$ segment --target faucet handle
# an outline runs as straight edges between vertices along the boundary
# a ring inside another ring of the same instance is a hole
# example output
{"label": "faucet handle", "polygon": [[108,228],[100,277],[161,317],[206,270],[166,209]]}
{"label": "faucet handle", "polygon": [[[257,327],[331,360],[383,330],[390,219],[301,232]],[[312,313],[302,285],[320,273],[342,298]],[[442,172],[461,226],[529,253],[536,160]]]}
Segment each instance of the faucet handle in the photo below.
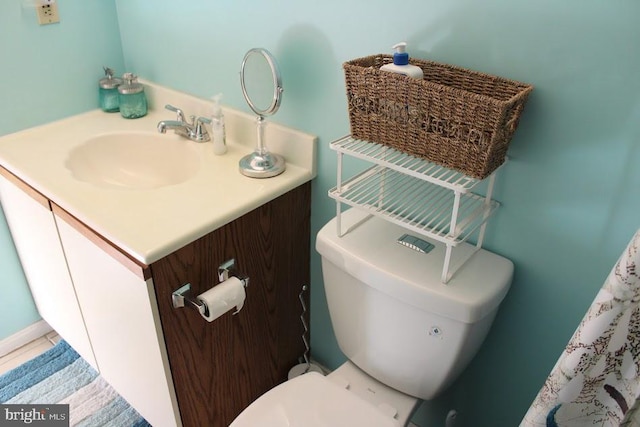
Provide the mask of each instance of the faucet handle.
{"label": "faucet handle", "polygon": [[203,124],[211,124],[212,120],[208,118],[204,117],[198,117],[192,116],[192,118],[195,128],[193,132],[195,140],[200,142],[209,141],[210,137],[205,127],[203,127]]}
{"label": "faucet handle", "polygon": [[195,123],[198,124],[198,123],[201,124],[203,123],[210,124],[212,123],[212,120],[210,118],[202,117],[197,117],[197,119],[195,119]]}
{"label": "faucet handle", "polygon": [[185,121],[185,117],[183,112],[180,108],[174,107],[174,106],[170,104],[166,104],[165,107],[165,109],[169,110],[177,113],[177,120],[183,122]]}

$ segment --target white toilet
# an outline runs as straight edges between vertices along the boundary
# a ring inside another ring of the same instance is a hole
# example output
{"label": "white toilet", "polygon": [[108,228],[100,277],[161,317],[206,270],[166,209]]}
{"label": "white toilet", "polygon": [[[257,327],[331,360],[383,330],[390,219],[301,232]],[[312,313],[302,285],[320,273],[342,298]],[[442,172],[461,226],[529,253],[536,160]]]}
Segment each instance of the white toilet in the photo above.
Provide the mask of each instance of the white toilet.
{"label": "white toilet", "polygon": [[[513,275],[513,265],[511,261],[482,249],[473,255],[446,285],[440,282],[446,246],[437,242],[426,254],[396,242],[407,230],[388,222],[365,214],[355,209],[350,209],[341,215],[342,230],[350,230],[338,238],[335,217],[318,232],[316,248],[321,255],[324,283],[331,320],[340,349],[350,360],[326,376],[312,372],[294,378],[265,393],[241,413],[229,427],[405,427],[420,401],[434,398],[454,381],[477,353],[491,326],[499,305],[507,293]],[[470,253],[476,247],[463,242],[453,249],[452,266],[461,257]]]}

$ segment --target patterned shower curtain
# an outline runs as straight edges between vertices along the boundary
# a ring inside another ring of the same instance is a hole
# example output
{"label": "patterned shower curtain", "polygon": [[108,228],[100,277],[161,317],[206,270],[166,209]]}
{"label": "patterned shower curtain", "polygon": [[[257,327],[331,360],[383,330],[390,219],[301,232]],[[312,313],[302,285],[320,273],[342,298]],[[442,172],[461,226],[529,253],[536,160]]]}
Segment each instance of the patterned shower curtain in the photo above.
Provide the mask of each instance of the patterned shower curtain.
{"label": "patterned shower curtain", "polygon": [[640,263],[640,230],[638,230],[614,267],[553,369],[521,423],[520,427],[561,427],[638,425],[630,420],[632,411],[640,393],[640,281],[638,267]]}

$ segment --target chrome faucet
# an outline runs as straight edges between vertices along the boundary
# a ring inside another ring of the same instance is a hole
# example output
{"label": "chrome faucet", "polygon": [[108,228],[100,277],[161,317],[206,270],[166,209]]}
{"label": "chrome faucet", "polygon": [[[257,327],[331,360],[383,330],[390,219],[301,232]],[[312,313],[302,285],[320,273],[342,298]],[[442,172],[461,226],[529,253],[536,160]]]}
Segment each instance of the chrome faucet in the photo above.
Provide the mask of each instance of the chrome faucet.
{"label": "chrome faucet", "polygon": [[169,129],[174,130],[176,134],[197,142],[205,142],[211,140],[204,124],[210,124],[211,120],[204,117],[200,117],[190,116],[190,122],[186,121],[182,110],[169,104],[164,107],[168,110],[175,112],[177,116],[176,120],[160,121],[157,126],[158,131],[164,134]]}

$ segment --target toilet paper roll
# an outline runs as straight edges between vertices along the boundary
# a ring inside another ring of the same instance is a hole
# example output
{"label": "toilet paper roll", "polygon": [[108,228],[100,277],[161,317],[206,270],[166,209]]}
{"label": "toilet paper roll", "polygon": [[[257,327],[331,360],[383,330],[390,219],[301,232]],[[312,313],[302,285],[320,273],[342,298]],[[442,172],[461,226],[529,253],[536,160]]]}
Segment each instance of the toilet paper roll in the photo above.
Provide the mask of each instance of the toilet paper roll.
{"label": "toilet paper roll", "polygon": [[235,307],[234,315],[242,309],[246,296],[244,285],[237,277],[232,277],[215,286],[209,290],[197,296],[197,299],[203,303],[206,307],[201,307],[200,312],[201,316],[209,322],[211,322],[230,310]]}

